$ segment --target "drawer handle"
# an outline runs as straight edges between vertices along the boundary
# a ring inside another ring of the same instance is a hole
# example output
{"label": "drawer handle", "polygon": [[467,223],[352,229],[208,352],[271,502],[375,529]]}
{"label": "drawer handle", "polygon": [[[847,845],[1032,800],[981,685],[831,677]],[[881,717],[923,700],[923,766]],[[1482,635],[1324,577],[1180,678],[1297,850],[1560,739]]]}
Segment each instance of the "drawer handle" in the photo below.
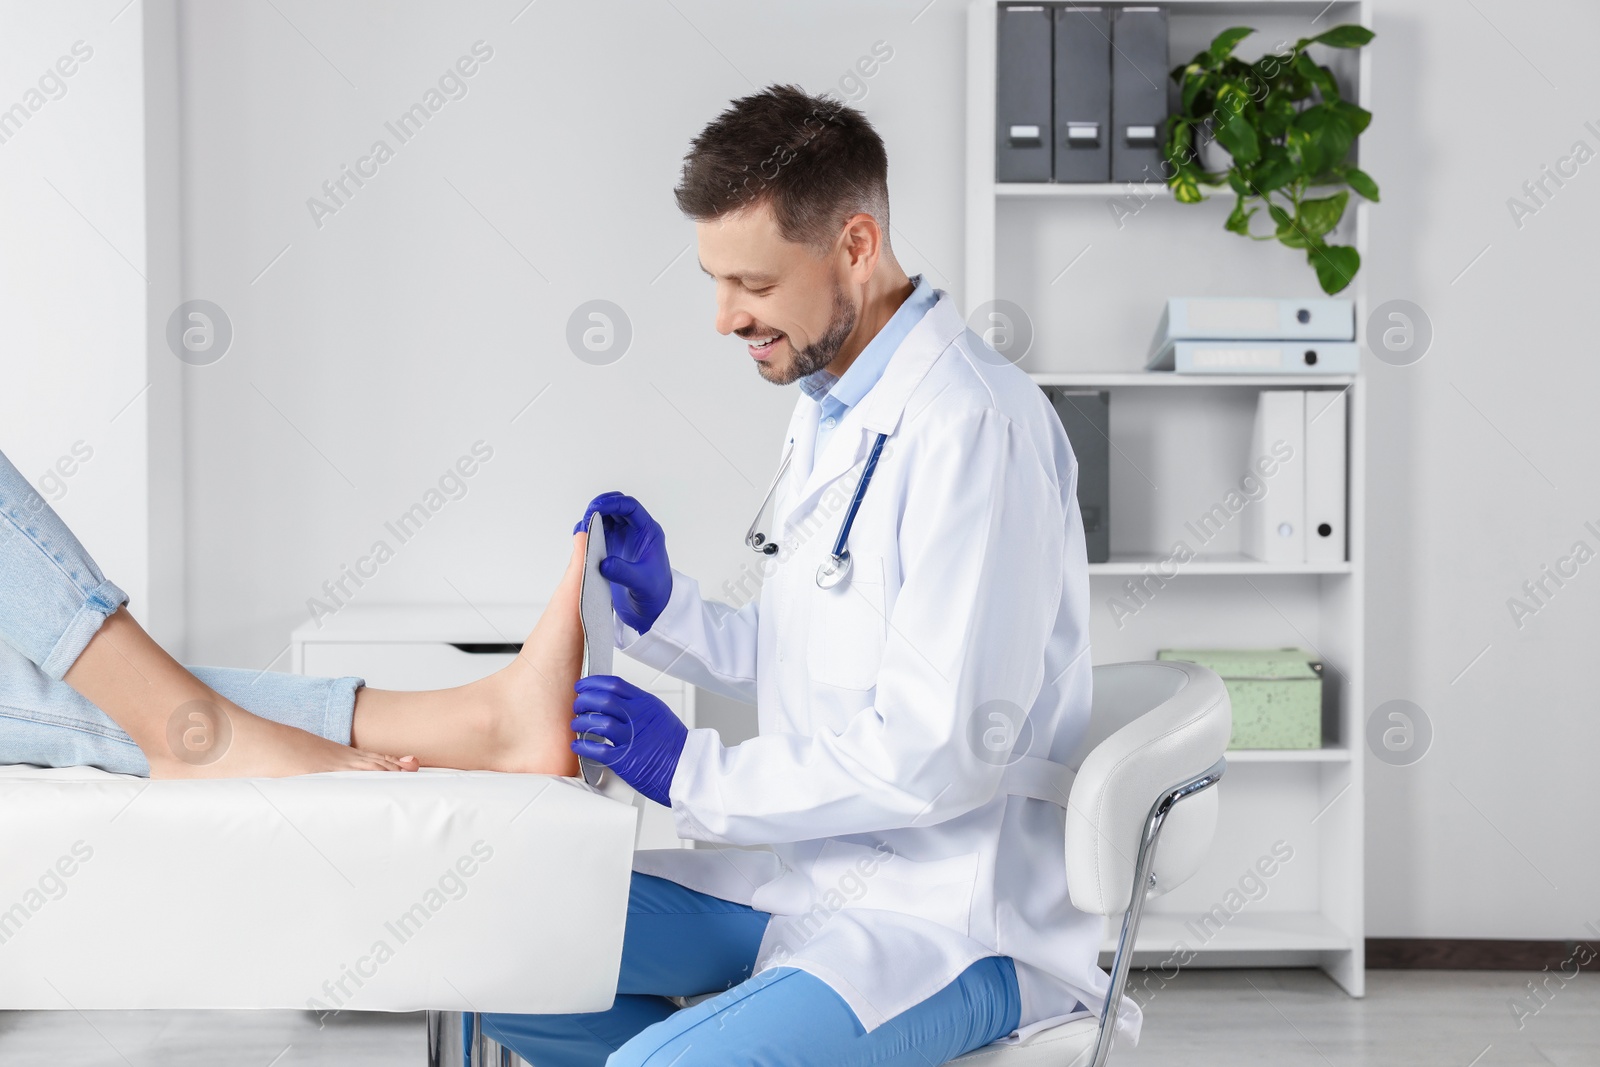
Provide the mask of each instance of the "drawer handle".
{"label": "drawer handle", "polygon": [[470,654],[492,655],[497,654],[519,654],[523,646],[522,643],[461,643],[451,642],[451,647],[463,652]]}

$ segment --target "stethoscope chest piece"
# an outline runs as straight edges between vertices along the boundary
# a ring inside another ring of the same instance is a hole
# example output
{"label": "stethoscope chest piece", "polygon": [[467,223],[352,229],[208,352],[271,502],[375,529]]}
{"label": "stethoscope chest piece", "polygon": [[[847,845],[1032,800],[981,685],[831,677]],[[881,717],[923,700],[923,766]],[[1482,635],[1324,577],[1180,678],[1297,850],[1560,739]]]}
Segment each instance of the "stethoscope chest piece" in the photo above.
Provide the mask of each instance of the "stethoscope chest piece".
{"label": "stethoscope chest piece", "polygon": [[[832,589],[848,580],[852,567],[848,543],[849,534],[888,437],[887,432],[878,432],[830,553],[819,566],[816,575],[816,584],[824,590]],[[761,518],[792,458],[794,444],[792,440],[745,536],[745,544],[758,553],[773,555],[779,551],[779,544],[758,530]]]}
{"label": "stethoscope chest piece", "polygon": [[816,576],[816,582],[819,587],[826,590],[835,588],[848,577],[852,567],[852,559],[847,551],[841,557],[830,555],[819,565]]}

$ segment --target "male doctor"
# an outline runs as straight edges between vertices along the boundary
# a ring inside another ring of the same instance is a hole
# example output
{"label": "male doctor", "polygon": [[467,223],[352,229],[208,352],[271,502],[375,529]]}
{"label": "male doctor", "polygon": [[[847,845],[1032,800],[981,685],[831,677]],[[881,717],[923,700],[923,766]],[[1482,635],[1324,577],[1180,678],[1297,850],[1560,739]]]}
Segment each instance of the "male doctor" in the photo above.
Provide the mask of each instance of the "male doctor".
{"label": "male doctor", "polygon": [[[1089,590],[1074,455],[1041,390],[968,328],[950,296],[903,272],[890,247],[886,156],[882,141],[858,110],[779,85],[736,101],[693,141],[675,197],[697,228],[700,265],[716,284],[717,332],[738,334],[764,380],[801,386],[763,539],[780,545],[757,600],[739,609],[703,598],[695,580],[670,568],[664,531],[635,498],[608,492],[589,506],[602,514],[621,650],[692,684],[756,704],[760,736],[727,748],[712,729],[688,730],[660,700],[615,676],[579,680],[572,729],[604,738],[572,745],[672,811],[679,836],[735,848],[648,850],[636,854],[617,999],[610,1010],[583,1015],[487,1015],[485,1029],[538,1067],[599,1064],[931,1066],[996,1040],[1016,1040],[1070,1015],[1100,1010],[1108,979],[1095,963],[1104,920],[1073,909],[1064,882],[1065,763],[1084,735],[1090,709]],[[829,587],[819,579],[879,435],[886,440],[848,532],[849,573]],[[1119,1024],[1136,1037],[1139,1012],[1130,999]],[[717,992],[688,1008],[669,1000]]]}

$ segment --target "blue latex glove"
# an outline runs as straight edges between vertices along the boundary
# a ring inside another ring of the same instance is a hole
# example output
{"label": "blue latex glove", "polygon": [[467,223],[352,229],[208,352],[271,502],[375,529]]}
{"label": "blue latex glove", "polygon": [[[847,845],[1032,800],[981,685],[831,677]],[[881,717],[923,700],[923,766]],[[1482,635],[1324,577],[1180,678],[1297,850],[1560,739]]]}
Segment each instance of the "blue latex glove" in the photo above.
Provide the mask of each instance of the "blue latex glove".
{"label": "blue latex glove", "polygon": [[606,739],[610,744],[579,737],[571,743],[573,752],[604,764],[640,793],[664,806],[670,806],[669,789],[687,738],[687,728],[661,699],[614,675],[593,675],[580,679],[575,686],[573,732],[594,734]]}
{"label": "blue latex glove", "polygon": [[669,600],[673,583],[662,528],[636,499],[619,492],[609,492],[593,498],[574,533],[585,530],[592,514],[598,512],[602,515],[608,553],[599,566],[600,573],[611,583],[613,604],[618,616],[628,625],[641,634],[649,631]]}

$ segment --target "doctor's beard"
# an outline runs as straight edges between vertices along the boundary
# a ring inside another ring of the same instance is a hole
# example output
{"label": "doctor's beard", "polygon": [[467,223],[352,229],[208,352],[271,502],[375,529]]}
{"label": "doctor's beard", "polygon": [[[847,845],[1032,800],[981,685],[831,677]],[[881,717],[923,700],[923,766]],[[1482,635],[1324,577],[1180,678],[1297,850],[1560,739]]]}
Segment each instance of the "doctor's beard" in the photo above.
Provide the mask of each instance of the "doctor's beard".
{"label": "doctor's beard", "polygon": [[802,349],[793,349],[793,358],[777,378],[773,376],[769,368],[758,363],[757,370],[765,379],[779,385],[790,384],[827,366],[832,362],[854,329],[857,319],[857,308],[847,300],[843,287],[836,282],[834,286],[832,316],[828,325],[820,337]]}

